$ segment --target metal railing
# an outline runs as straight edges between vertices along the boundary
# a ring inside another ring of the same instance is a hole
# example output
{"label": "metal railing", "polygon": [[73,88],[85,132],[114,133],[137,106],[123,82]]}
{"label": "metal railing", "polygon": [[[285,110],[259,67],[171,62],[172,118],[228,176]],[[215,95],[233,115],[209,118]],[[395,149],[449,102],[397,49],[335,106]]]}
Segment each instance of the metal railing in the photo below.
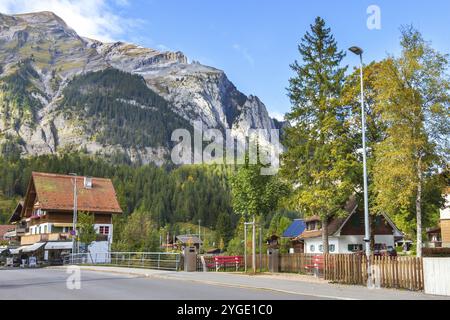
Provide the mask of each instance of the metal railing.
{"label": "metal railing", "polygon": [[113,266],[137,268],[178,271],[182,268],[181,259],[181,255],[178,253],[154,253],[144,252],[146,253],[138,252],[113,252],[109,253],[99,253],[95,254],[87,253],[73,254],[65,256],[63,260],[64,265],[94,265]]}

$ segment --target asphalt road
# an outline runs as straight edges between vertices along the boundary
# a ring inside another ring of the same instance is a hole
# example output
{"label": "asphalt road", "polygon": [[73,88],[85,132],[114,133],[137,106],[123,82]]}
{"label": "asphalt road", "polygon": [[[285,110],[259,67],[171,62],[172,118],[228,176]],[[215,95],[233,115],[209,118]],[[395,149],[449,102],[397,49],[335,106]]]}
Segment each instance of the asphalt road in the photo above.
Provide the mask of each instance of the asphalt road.
{"label": "asphalt road", "polygon": [[0,300],[16,300],[27,299],[38,300],[42,298],[53,300],[89,300],[93,299],[100,300],[311,300],[324,299],[310,295],[292,294],[269,290],[245,288],[240,288],[202,283],[190,282],[174,279],[163,279],[134,275],[118,274],[107,272],[81,271],[81,289],[70,290],[67,286],[68,275],[65,270],[44,269],[26,270],[15,270],[0,270]]}

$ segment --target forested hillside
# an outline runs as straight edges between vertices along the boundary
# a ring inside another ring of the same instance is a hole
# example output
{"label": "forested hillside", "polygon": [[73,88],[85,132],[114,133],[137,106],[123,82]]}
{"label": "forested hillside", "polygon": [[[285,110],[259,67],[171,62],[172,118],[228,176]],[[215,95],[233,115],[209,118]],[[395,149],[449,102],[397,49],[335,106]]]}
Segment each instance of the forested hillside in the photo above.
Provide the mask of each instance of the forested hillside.
{"label": "forested hillside", "polygon": [[187,129],[191,127],[190,123],[171,111],[166,101],[147,87],[145,81],[142,77],[123,72],[115,69],[107,69],[103,71],[93,72],[75,78],[63,91],[64,98],[60,105],[61,110],[65,112],[71,109],[73,117],[84,119],[84,127],[88,135],[92,136],[95,141],[105,145],[121,145],[125,147],[143,148],[148,147],[169,147],[169,142],[173,131],[180,128]]}
{"label": "forested hillside", "polygon": [[[28,182],[32,171],[48,172],[66,174],[70,172],[97,177],[107,177],[112,179],[116,189],[121,206],[125,213],[123,218],[116,221],[119,236],[116,240],[121,241],[121,229],[126,229],[127,222],[133,222],[131,215],[136,216],[135,220],[141,217],[152,226],[152,230],[157,232],[164,227],[168,230],[173,230],[175,224],[180,222],[198,225],[198,220],[202,220],[202,225],[212,229],[216,229],[219,215],[226,219],[225,225],[230,226],[233,231],[237,218],[232,213],[229,185],[226,179],[229,169],[218,166],[186,166],[179,168],[158,167],[151,165],[136,167],[125,165],[116,165],[81,154],[72,154],[61,156],[44,156],[26,159],[7,159],[0,157],[0,193],[3,197],[4,203],[1,221],[5,222],[11,214],[11,203],[6,199],[18,199],[25,194]],[[138,233],[137,236],[142,237],[147,235]]]}

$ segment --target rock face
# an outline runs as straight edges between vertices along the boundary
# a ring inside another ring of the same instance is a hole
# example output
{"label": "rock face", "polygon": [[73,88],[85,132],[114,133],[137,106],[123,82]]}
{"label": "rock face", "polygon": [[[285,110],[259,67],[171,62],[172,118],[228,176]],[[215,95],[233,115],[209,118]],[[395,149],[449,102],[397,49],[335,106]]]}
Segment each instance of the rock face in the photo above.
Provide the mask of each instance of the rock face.
{"label": "rock face", "polygon": [[[236,137],[243,139],[249,129],[262,129],[268,144],[270,129],[277,129],[278,124],[270,118],[265,106],[257,97],[244,95],[231,83],[223,71],[194,62],[190,64],[183,52],[162,52],[126,43],[105,43],[81,37],[61,19],[50,11],[12,16],[0,14],[0,144],[2,153],[18,152],[22,155],[37,155],[82,150],[89,153],[107,156],[122,154],[134,162],[163,164],[170,153],[170,132],[160,132],[141,130],[147,126],[154,126],[156,120],[172,123],[168,127],[202,121],[206,127],[224,130],[230,129]],[[118,90],[124,85],[110,76],[111,68],[134,76],[130,81],[137,81],[139,92],[130,87],[125,90]],[[84,79],[103,81],[104,85],[101,89],[93,82],[86,86],[79,86]],[[110,129],[111,124],[127,134],[119,140]],[[82,102],[66,98],[69,92],[73,95],[79,95]],[[76,82],[78,92],[74,92],[73,87]],[[98,98],[98,90],[101,90],[102,99]]]}

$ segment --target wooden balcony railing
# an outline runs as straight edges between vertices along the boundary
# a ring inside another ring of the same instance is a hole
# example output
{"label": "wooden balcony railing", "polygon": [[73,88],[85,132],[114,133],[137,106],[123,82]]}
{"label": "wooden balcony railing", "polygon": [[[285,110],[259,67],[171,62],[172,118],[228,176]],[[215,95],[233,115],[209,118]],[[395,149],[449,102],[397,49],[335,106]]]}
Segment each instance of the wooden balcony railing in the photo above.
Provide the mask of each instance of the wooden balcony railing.
{"label": "wooden balcony railing", "polygon": [[65,233],[52,233],[50,234],[26,235],[21,237],[21,244],[22,246],[27,245],[31,245],[38,242],[57,241],[69,240],[70,239],[70,235]]}

